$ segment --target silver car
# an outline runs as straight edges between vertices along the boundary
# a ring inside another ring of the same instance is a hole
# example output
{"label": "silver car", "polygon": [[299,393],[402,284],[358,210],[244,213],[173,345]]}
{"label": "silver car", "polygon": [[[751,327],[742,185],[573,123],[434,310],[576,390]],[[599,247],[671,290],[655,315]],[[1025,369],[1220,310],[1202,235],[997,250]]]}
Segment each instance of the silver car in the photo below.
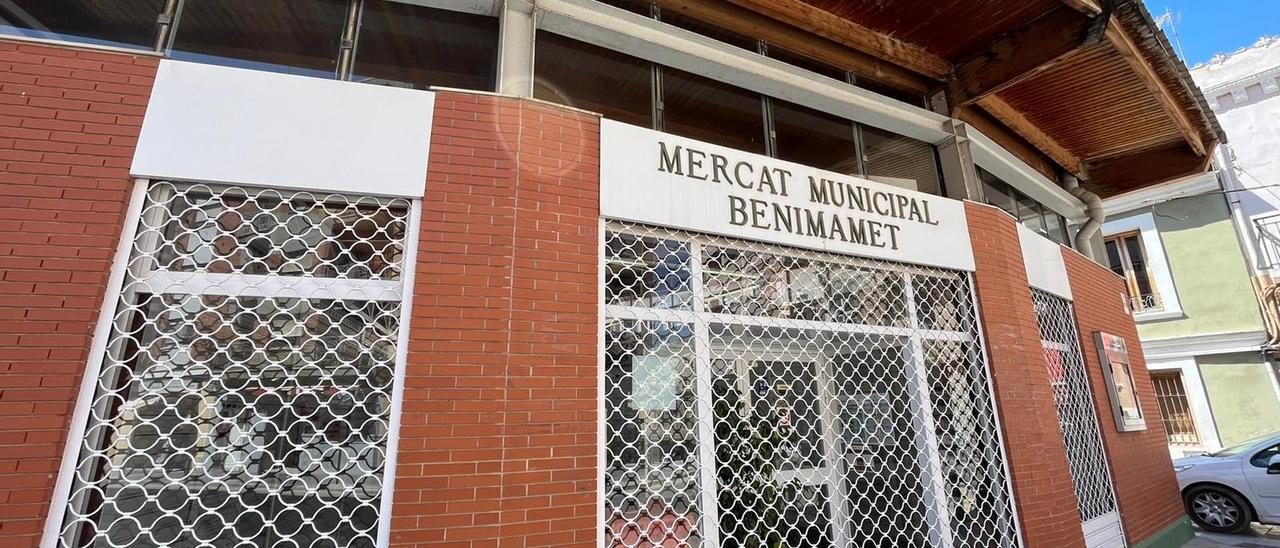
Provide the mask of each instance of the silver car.
{"label": "silver car", "polygon": [[1280,524],[1280,432],[1274,432],[1215,452],[1173,460],[1174,467],[1182,494],[1187,513],[1196,524],[1208,532],[1237,533],[1247,530],[1253,520],[1266,524]]}

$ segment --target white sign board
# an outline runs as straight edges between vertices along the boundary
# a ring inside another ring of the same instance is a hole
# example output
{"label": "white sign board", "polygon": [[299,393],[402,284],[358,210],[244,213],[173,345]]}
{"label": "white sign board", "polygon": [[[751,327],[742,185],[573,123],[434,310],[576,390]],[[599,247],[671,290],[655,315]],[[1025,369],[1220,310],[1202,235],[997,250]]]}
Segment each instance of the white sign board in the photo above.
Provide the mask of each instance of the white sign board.
{"label": "white sign board", "polygon": [[421,197],[424,193],[435,93],[169,60],[160,63],[130,172],[141,177],[379,195]]}
{"label": "white sign board", "polygon": [[963,270],[975,269],[964,208],[961,202],[724,147],[608,120],[601,121],[601,211],[607,218],[651,224],[846,254]]}
{"label": "white sign board", "polygon": [[1017,226],[1022,254],[1029,285],[1068,300],[1072,300],[1070,284],[1060,246],[1052,241],[1019,223]]}

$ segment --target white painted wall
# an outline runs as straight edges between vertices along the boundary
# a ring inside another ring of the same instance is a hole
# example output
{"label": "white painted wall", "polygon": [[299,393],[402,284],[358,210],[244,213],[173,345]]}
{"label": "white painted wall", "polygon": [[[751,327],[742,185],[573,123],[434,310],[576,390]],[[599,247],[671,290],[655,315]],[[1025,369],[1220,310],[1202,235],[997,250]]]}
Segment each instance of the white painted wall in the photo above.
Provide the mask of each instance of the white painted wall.
{"label": "white painted wall", "polygon": [[170,179],[376,195],[420,197],[424,194],[435,93],[217,66],[163,60],[160,65],[130,172],[138,178]]}
{"label": "white painted wall", "polygon": [[[1280,85],[1265,92],[1263,82],[1276,82],[1280,74],[1280,37],[1264,37],[1251,46],[1229,54],[1220,54],[1210,61],[1191,69],[1192,76],[1214,108],[1215,115],[1226,134],[1227,142],[1220,149],[1219,164],[1228,180],[1228,185],[1247,190],[1230,194],[1230,199],[1239,203],[1246,223],[1252,223],[1252,219],[1280,214],[1280,139]],[[1244,92],[1247,99],[1242,103],[1227,99],[1218,102],[1219,97],[1230,96],[1233,92]]]}

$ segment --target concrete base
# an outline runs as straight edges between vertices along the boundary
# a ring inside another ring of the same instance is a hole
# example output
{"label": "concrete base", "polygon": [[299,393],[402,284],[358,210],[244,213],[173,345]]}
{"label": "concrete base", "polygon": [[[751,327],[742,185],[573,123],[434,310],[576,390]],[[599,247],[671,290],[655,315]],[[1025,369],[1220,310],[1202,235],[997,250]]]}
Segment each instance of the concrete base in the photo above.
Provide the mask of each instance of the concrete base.
{"label": "concrete base", "polygon": [[1134,548],[1180,548],[1195,536],[1195,531],[1189,518],[1182,517],[1153,535],[1133,545]]}

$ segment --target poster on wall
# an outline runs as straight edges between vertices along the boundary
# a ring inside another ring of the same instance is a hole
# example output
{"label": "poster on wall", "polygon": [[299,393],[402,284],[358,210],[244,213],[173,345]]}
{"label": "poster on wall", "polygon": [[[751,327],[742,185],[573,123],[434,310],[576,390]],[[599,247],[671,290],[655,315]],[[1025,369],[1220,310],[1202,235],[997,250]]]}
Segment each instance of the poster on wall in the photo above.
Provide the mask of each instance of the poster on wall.
{"label": "poster on wall", "polygon": [[1132,373],[1126,340],[1115,335],[1103,332],[1095,332],[1095,337],[1117,430],[1121,432],[1139,431],[1147,429],[1136,393],[1136,383]]}

